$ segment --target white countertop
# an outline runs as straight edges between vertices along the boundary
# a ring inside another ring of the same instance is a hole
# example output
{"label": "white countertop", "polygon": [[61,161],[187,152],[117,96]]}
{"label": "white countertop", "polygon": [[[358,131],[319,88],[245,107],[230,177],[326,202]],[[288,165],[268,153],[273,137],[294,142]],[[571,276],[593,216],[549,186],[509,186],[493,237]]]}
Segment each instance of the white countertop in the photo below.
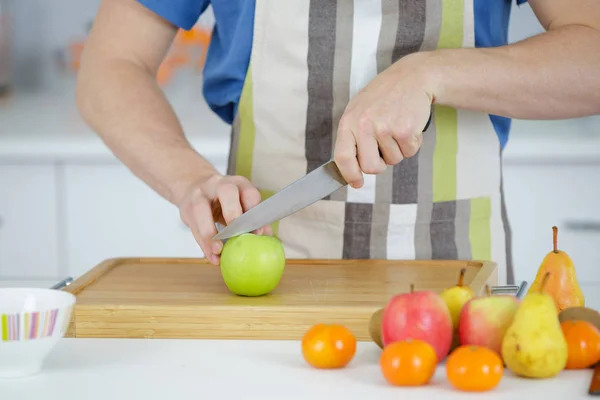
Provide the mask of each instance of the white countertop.
{"label": "white countertop", "polygon": [[[114,157],[97,135],[90,130],[81,119],[76,110],[73,93],[74,85],[72,81],[66,80],[59,89],[40,93],[20,94],[0,101],[0,162],[117,162]],[[600,116],[570,120],[546,121],[514,120],[509,141],[504,157],[506,162],[561,161],[600,162]],[[229,150],[229,139],[230,127],[211,112],[202,96],[200,84],[180,84],[176,87],[167,89],[167,95],[181,120],[187,136],[194,147],[209,159],[225,160]]]}
{"label": "white countertop", "polygon": [[384,380],[378,367],[379,349],[373,342],[359,342],[355,358],[344,370],[315,370],[303,362],[299,341],[232,341],[144,339],[63,339],[52,352],[38,375],[27,378],[0,381],[1,399],[20,400],[54,399],[67,400],[99,400],[142,399],[146,400],[211,399],[246,399],[331,398],[348,400],[385,399],[430,400],[433,395],[443,395],[444,399],[585,399],[593,371],[563,371],[557,378],[543,380],[532,380],[517,378],[507,371],[498,387],[478,397],[453,390],[447,382],[443,366],[439,366],[435,376],[427,387],[409,388],[390,387]]}
{"label": "white countertop", "polygon": [[[378,366],[379,348],[372,342],[359,342],[355,357],[346,369],[326,371],[311,369],[303,361],[298,341],[191,340],[141,339],[65,339],[52,351],[38,375],[22,379],[0,380],[0,398],[14,400],[58,399],[62,400],[139,399],[149,400],[206,399],[322,398],[359,399],[386,399],[429,400],[435,394],[442,394],[445,399],[465,399],[482,398],[453,390],[446,380],[443,364],[438,368],[430,386],[410,389],[391,387],[384,381]],[[498,388],[481,396],[490,399],[585,399],[593,371],[564,371],[554,379],[532,380],[517,378],[508,369]],[[41,281],[14,282],[0,281],[0,287],[28,286],[33,287],[48,287],[57,282]],[[588,297],[588,293],[600,292],[600,284],[586,291],[586,304],[600,310],[600,296]]]}

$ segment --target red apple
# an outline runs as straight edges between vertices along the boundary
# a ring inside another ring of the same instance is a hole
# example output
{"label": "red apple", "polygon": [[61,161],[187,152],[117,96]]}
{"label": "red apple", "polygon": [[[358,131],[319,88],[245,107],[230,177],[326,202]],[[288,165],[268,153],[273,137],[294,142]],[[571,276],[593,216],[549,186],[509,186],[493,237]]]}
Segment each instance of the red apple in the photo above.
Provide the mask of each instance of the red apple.
{"label": "red apple", "polygon": [[384,309],[382,317],[382,339],[384,346],[394,342],[409,339],[420,339],[430,344],[436,352],[438,362],[443,360],[447,356],[452,342],[453,332],[453,327],[451,315],[447,306],[439,294],[432,291],[415,291],[412,284],[410,293],[400,294],[392,297]]}
{"label": "red apple", "polygon": [[462,345],[476,345],[486,347],[496,352],[501,356],[501,351],[502,341],[505,333],[511,324],[519,304],[519,299],[511,295],[489,295],[489,288],[488,295],[483,297],[476,297],[467,302],[461,311],[459,319],[458,329],[459,339]]}

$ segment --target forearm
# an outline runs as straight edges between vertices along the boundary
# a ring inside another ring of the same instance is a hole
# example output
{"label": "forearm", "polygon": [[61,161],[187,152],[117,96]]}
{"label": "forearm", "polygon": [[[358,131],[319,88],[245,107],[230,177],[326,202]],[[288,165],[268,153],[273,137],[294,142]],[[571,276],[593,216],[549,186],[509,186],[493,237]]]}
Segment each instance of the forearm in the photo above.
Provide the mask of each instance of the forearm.
{"label": "forearm", "polygon": [[434,90],[433,96],[435,103],[462,109],[475,110],[520,119],[554,119],[573,118],[600,113],[600,31],[581,25],[571,25],[558,28],[520,42],[497,48],[457,49],[446,49],[430,52],[422,60],[422,71],[429,71]]}
{"label": "forearm", "polygon": [[102,138],[105,143],[122,162],[136,175],[167,200],[177,205],[191,183],[215,173],[215,168],[194,151],[186,139],[179,121],[162,92],[149,72],[131,62],[113,61],[102,64],[89,65],[81,71],[78,82],[77,95],[78,105],[82,115],[86,121]]}

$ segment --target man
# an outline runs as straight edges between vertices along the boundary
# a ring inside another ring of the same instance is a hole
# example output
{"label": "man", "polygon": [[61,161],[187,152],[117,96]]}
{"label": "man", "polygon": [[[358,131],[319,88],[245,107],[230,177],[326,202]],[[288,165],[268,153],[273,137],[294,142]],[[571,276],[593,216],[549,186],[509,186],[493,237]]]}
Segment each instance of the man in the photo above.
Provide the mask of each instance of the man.
{"label": "man", "polygon": [[[506,44],[510,0],[212,0],[216,24],[206,62],[204,93],[211,108],[232,126],[232,143],[228,176],[223,176],[189,146],[178,120],[155,82],[156,72],[178,28],[189,29],[207,7],[210,0],[103,0],[85,49],[77,89],[78,104],[82,114],[110,148],[138,177],[176,206],[207,258],[218,265],[222,242],[213,242],[216,221],[227,223],[272,194],[333,157],[350,186],[256,233],[279,235],[290,258],[486,259],[499,263],[499,283],[512,282],[509,227],[504,208],[501,173],[501,152],[507,140],[511,118],[547,119],[576,117],[600,113],[600,3],[596,0],[529,0],[530,5],[547,32],[516,44]],[[431,114],[431,126],[422,133]]]}

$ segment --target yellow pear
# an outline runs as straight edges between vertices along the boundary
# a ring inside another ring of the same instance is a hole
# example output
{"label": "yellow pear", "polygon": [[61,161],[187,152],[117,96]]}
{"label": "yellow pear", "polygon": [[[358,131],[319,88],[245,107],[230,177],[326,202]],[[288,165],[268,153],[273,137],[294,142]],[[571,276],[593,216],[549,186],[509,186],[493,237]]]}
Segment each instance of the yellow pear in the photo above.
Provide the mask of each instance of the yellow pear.
{"label": "yellow pear", "polygon": [[461,268],[457,285],[451,287],[444,290],[440,295],[446,304],[450,312],[453,326],[453,340],[451,349],[455,348],[460,344],[457,331],[460,314],[465,304],[474,297],[474,293],[470,287],[464,285],[464,277],[466,272],[466,268]]}
{"label": "yellow pear", "polygon": [[555,225],[553,228],[553,250],[547,254],[540,265],[534,281],[530,287],[529,292],[538,292],[542,281],[547,272],[551,275],[548,281],[545,285],[545,292],[554,298],[557,308],[557,313],[571,307],[584,307],[584,296],[579,286],[574,265],[572,260],[566,252],[558,249],[557,242],[558,229]]}
{"label": "yellow pear", "polygon": [[567,344],[560,325],[556,305],[552,296],[544,292],[544,288],[550,277],[550,273],[546,273],[540,283],[539,291],[535,292],[529,291],[520,304],[516,312],[512,324],[505,333],[502,343],[502,356],[507,367],[518,376],[530,378],[550,378],[560,373],[566,366],[568,355]]}

